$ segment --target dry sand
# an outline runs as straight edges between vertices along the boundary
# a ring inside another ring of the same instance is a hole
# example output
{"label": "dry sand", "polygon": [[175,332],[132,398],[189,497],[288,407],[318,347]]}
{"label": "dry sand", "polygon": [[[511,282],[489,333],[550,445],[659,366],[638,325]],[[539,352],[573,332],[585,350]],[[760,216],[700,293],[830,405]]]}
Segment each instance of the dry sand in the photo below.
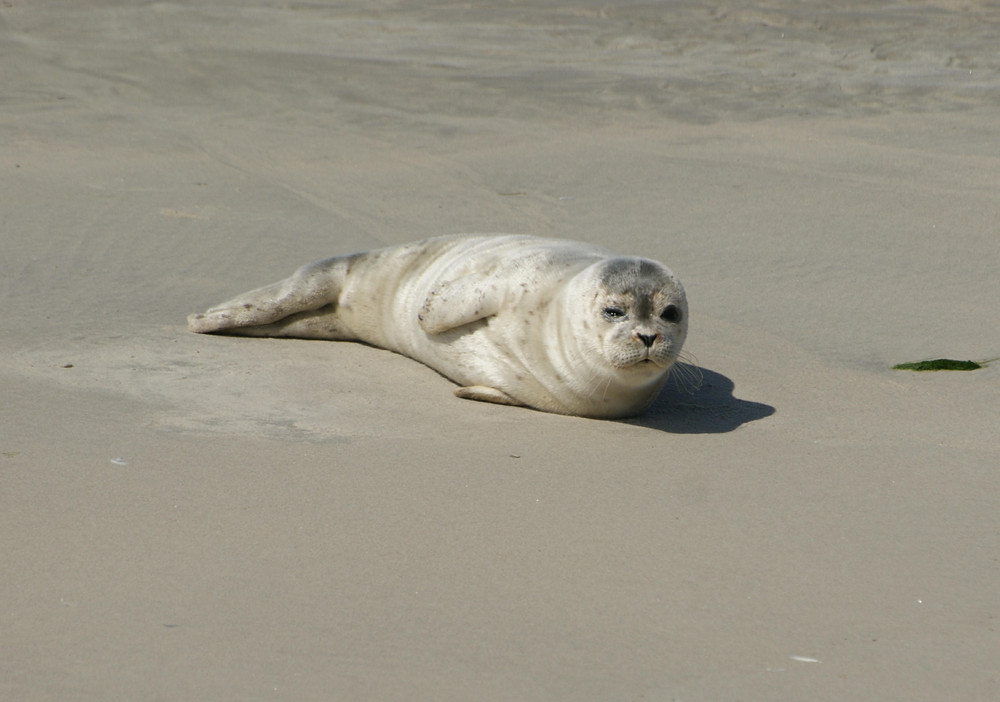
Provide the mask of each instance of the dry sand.
{"label": "dry sand", "polygon": [[[929,358],[989,359],[1000,356],[1000,5],[995,2],[547,2],[5,1],[0,6],[0,389],[0,700],[753,701],[757,700],[1000,700],[1000,363],[966,374],[893,372],[892,363]],[[410,360],[362,345],[192,336],[184,316],[319,258],[444,233],[497,231],[575,238],[663,260],[686,282],[693,313],[688,348],[704,369],[705,385],[693,395],[670,389],[648,415],[631,422],[592,421],[456,400],[449,382]]]}

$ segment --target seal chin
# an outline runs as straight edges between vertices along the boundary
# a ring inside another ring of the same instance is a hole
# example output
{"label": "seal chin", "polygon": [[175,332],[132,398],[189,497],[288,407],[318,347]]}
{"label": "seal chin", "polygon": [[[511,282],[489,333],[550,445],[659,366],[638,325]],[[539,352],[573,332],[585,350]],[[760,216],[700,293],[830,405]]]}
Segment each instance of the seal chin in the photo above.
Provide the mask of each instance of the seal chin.
{"label": "seal chin", "polygon": [[664,371],[669,369],[675,361],[671,360],[667,362],[654,358],[646,358],[634,365],[639,368],[660,371]]}
{"label": "seal chin", "polygon": [[659,374],[668,370],[674,363],[674,359],[665,360],[647,356],[647,357],[625,360],[618,363],[612,363],[613,367],[617,370],[630,373],[655,374]]}

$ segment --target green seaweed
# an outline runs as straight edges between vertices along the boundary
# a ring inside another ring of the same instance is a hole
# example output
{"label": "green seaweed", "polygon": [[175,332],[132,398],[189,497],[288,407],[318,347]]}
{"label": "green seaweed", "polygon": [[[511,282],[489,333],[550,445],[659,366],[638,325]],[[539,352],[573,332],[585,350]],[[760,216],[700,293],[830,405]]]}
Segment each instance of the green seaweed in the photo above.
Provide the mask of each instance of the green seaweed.
{"label": "green seaweed", "polygon": [[970,360],[936,359],[932,360],[902,363],[892,366],[896,370],[927,371],[938,371],[942,370],[957,371],[966,371],[978,369],[985,367],[980,363]]}

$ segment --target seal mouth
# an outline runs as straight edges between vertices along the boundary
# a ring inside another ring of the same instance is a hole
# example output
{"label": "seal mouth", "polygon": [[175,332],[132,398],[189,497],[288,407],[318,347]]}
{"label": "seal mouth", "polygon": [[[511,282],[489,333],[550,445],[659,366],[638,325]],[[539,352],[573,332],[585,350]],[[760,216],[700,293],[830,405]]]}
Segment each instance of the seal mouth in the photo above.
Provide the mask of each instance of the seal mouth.
{"label": "seal mouth", "polygon": [[650,347],[643,349],[643,355],[636,364],[641,367],[652,365],[660,367],[664,365],[661,361],[657,360],[651,353]]}

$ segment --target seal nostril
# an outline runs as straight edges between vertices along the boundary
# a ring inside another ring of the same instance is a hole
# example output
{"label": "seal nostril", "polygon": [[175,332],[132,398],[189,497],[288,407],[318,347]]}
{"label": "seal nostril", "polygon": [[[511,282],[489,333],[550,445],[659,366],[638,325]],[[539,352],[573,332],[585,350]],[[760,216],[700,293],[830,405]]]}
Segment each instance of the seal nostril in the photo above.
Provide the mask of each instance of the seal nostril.
{"label": "seal nostril", "polygon": [[656,339],[656,335],[646,335],[637,333],[636,335],[644,344],[647,348],[651,347]]}

